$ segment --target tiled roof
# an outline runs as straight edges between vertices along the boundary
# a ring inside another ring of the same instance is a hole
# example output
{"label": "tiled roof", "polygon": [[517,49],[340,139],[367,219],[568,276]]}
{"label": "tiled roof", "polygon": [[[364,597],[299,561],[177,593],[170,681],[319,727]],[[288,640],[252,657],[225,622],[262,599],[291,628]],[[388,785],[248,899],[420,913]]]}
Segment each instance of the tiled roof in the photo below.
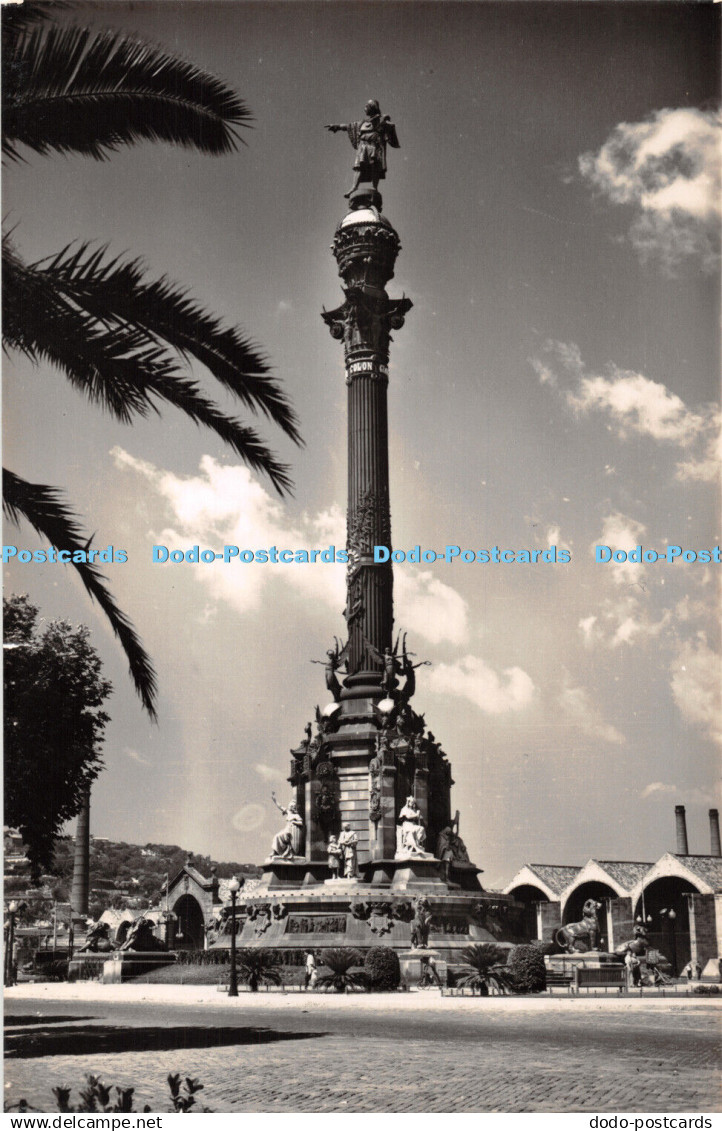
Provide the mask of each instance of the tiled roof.
{"label": "tiled roof", "polygon": [[595,860],[596,863],[627,891],[636,885],[649,870],[652,866],[652,862],[615,861]]}
{"label": "tiled roof", "polygon": [[572,882],[580,870],[579,866],[539,864],[529,864],[528,868],[532,871],[553,891],[558,895]]}
{"label": "tiled roof", "polygon": [[722,858],[714,856],[684,855],[674,854],[676,859],[716,891],[722,891]]}

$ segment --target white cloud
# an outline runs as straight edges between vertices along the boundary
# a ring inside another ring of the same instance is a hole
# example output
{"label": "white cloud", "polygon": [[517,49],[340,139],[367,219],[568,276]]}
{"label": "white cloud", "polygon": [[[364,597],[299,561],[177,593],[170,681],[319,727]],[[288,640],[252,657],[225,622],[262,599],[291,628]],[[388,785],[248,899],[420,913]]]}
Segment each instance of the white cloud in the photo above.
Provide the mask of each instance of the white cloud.
{"label": "white cloud", "polygon": [[717,800],[714,789],[705,790],[697,788],[681,787],[674,784],[657,781],[648,784],[639,794],[641,800],[645,800],[657,796],[676,796],[686,804],[713,805]]}
{"label": "white cloud", "polygon": [[654,620],[633,592],[628,592],[613,598],[605,598],[598,603],[599,613],[579,619],[578,626],[581,631],[584,645],[589,648],[600,646],[612,649],[630,643],[658,637],[673,621],[673,613],[666,609],[658,620]]}
{"label": "white cloud", "polygon": [[[599,599],[596,613],[579,619],[578,625],[585,645],[591,647],[599,645],[610,648],[628,645],[639,639],[657,637],[673,620],[673,612],[665,610],[657,621],[650,614],[647,598],[647,567],[641,562],[611,562],[594,565],[600,573],[600,588],[608,579],[617,591],[613,596],[605,596]],[[589,549],[593,554],[597,545],[609,547],[612,551],[619,550],[629,553],[639,545],[645,548],[646,525],[620,512],[615,512],[603,518],[601,533]]]}
{"label": "white cloud", "polygon": [[580,619],[578,626],[582,633],[585,643],[593,643],[595,632],[595,628],[598,619],[596,615],[591,615],[587,617]]}
{"label": "white cloud", "polygon": [[234,828],[239,831],[245,833],[253,831],[259,828],[265,823],[266,817],[266,809],[260,804],[251,803],[244,806],[234,814],[231,819],[231,823]]}
{"label": "white cloud", "polygon": [[595,375],[580,378],[576,391],[567,391],[566,398],[570,407],[581,413],[598,411],[607,415],[615,426],[621,439],[626,439],[632,434],[646,435],[658,441],[666,441],[686,446],[695,441],[709,426],[710,422],[704,415],[690,411],[679,396],[671,392],[662,384],[649,379],[642,375],[610,365],[607,376]]}
{"label": "white cloud", "polygon": [[[542,382],[557,390],[568,406],[579,415],[598,413],[604,416],[622,441],[636,435],[686,449],[686,459],[677,465],[676,477],[683,480],[713,481],[718,475],[722,466],[722,418],[717,405],[707,405],[695,410],[689,408],[679,396],[664,385],[636,372],[622,369],[610,361],[601,374],[587,374],[576,344],[548,340],[543,347],[545,354],[551,355],[551,362],[534,357],[529,361]],[[614,474],[614,468],[606,465],[604,474]]]}
{"label": "white cloud", "polygon": [[151,765],[150,760],[146,758],[136,751],[126,747],[123,752],[126,756],[142,765]]}
{"label": "white cloud", "polygon": [[282,782],[286,780],[286,774],[281,770],[268,765],[264,763],[258,763],[253,766],[254,771],[265,781],[270,782]]}
{"label": "white cloud", "polygon": [[588,692],[581,686],[573,687],[568,675],[566,675],[563,688],[558,698],[558,703],[565,717],[586,736],[606,742],[619,745],[627,740],[614,726],[605,722],[598,708],[594,705]]}
{"label": "white cloud", "polygon": [[[641,544],[644,548],[644,537],[647,528],[640,522],[619,512],[614,512],[603,519],[602,530],[598,539],[590,548],[593,553],[597,545],[608,546],[612,551],[621,550],[628,554]],[[646,570],[645,564],[628,561],[618,562],[613,560],[608,563],[599,563],[597,568],[610,576],[617,585],[628,585],[638,583],[643,580]]]}
{"label": "white cloud", "polygon": [[722,417],[718,416],[710,428],[712,433],[702,454],[683,462],[678,463],[675,476],[682,481],[714,482],[719,481],[722,470]]}
{"label": "white cloud", "polygon": [[710,647],[703,632],[699,632],[694,640],[683,642],[670,668],[672,693],[675,703],[684,717],[693,724],[701,728],[708,737],[722,744],[722,657]]}
{"label": "white cloud", "polygon": [[537,374],[541,384],[546,384],[555,389],[558,385],[558,377],[553,369],[539,358],[528,358],[529,362]]}
{"label": "white cloud", "polygon": [[446,641],[459,645],[466,638],[468,630],[467,616],[468,608],[466,601],[452,588],[439,580],[430,572],[402,565],[395,570],[394,581],[396,616],[397,623],[414,632],[419,633],[432,643]]}
{"label": "white cloud", "polygon": [[[269,494],[245,466],[220,464],[210,456],[202,456],[197,476],[178,476],[115,447],[111,453],[118,467],[139,474],[166,506],[172,524],[152,536],[157,544],[185,549],[197,543],[202,548],[220,550],[226,545],[252,550],[275,547],[279,550],[345,548],[345,512],[336,504],[314,515],[304,514],[292,523],[282,503]],[[279,584],[287,586],[303,597],[331,608],[340,613],[345,603],[346,566],[317,562],[285,564],[259,563],[244,564],[235,559],[228,564],[220,562],[192,567],[196,578],[210,590],[212,597],[243,613],[256,610],[269,598],[268,587]],[[399,625],[433,643],[461,643],[467,634],[467,602],[452,588],[437,579],[431,572],[400,565],[395,571],[396,615]],[[199,614],[208,619],[211,611],[206,603]]]}
{"label": "white cloud", "polygon": [[722,131],[722,115],[718,112],[688,108],[658,110],[644,122],[618,124],[597,153],[586,152],[579,159],[580,173],[593,187],[614,203],[633,207],[634,217],[629,233],[631,241],[643,260],[656,257],[669,272],[688,256],[699,257],[705,269],[712,270],[718,261],[722,195],[720,189],[720,146]]}
{"label": "white cloud", "polygon": [[470,654],[452,664],[440,664],[432,669],[428,679],[428,686],[439,695],[451,695],[468,699],[485,713],[495,715],[524,709],[532,703],[536,688],[529,675],[518,667],[506,668],[500,676],[482,659]]}
{"label": "white cloud", "polygon": [[552,524],[546,528],[546,532],[542,538],[537,537],[537,540],[548,547],[555,546],[559,549],[563,549],[567,551],[571,554],[573,546],[573,542],[562,537],[560,524]]}
{"label": "white cloud", "polygon": [[659,782],[650,782],[640,793],[640,798],[644,800],[657,794],[668,795],[674,795],[678,793],[678,788],[676,785]]}

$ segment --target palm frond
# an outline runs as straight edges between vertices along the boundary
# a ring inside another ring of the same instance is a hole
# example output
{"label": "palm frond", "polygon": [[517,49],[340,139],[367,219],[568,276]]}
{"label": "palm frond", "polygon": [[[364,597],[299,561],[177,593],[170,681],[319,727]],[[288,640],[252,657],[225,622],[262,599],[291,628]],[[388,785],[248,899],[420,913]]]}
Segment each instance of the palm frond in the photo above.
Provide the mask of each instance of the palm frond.
{"label": "palm frond", "polygon": [[361,954],[353,948],[325,948],[321,953],[321,962],[330,972],[319,976],[316,984],[318,988],[325,989],[331,988],[340,993],[346,989],[367,987],[368,981],[365,971],[353,971],[350,967],[362,965],[363,961]]}
{"label": "palm frond", "polygon": [[72,384],[86,395],[91,402],[100,404],[125,424],[135,416],[145,416],[153,407],[147,387],[154,377],[171,371],[169,359],[147,335],[121,325],[104,323],[83,311],[65,297],[42,272],[23,263],[5,236],[2,249],[3,275],[3,341],[6,349],[18,349],[36,365],[45,360],[62,369]]}
{"label": "palm frond", "polygon": [[46,26],[28,27],[6,43],[2,87],[4,150],[9,157],[17,160],[19,143],[39,153],[74,152],[101,159],[121,146],[144,140],[164,141],[216,155],[232,152],[240,139],[237,127],[248,127],[252,119],[248,107],[225,83],[201,69],[158,48],[112,32],[96,32],[86,28]]}
{"label": "palm frond", "polygon": [[36,364],[46,360],[62,369],[72,384],[93,402],[99,403],[124,423],[157,410],[161,400],[179,409],[199,425],[211,429],[253,469],[267,474],[281,495],[293,488],[288,467],[279,461],[253,429],[223,412],[201,392],[199,385],[180,371],[176,354],[162,347],[160,334],[157,338],[143,327],[123,320],[112,309],[87,311],[80,306],[81,295],[74,295],[62,279],[36,264],[24,264],[6,236],[3,240],[3,337],[6,348],[20,350]]}
{"label": "palm frond", "polygon": [[325,966],[329,968],[334,974],[345,974],[353,965],[361,965],[363,961],[361,954],[356,950],[352,948],[341,947],[339,948],[330,948],[324,949],[321,953],[321,960]]}
{"label": "palm frond", "polygon": [[260,982],[275,985],[281,984],[282,978],[282,969],[280,957],[276,951],[270,948],[241,948],[237,950],[236,967],[238,973],[251,989],[255,990]]}
{"label": "palm frond", "polygon": [[184,355],[191,355],[208,368],[213,376],[251,410],[263,412],[297,443],[301,443],[296,417],[282,388],[269,374],[267,362],[237,328],[225,328],[219,320],[202,309],[185,290],[164,277],[156,281],[146,281],[142,260],[107,259],[107,247],[92,248],[88,243],[69,245],[51,259],[33,265],[79,306],[97,318],[107,320],[109,315],[166,343]]}
{"label": "palm frond", "polygon": [[14,39],[31,26],[50,20],[57,13],[68,9],[70,5],[61,0],[23,0],[23,3],[4,4],[0,13],[3,40],[9,47]]}
{"label": "palm frond", "polygon": [[[75,516],[62,501],[58,489],[45,485],[29,483],[3,468],[2,478],[3,494],[3,509],[7,517],[16,524],[24,517],[39,534],[58,550],[87,551],[89,542]],[[156,676],[152,663],[128,617],[120,610],[105,583],[106,579],[93,562],[72,562],[89,594],[98,604],[106,616],[127,657],[130,673],[137,691],[149,716],[155,721]]]}
{"label": "palm frond", "polygon": [[463,962],[480,973],[484,973],[494,966],[505,964],[508,956],[508,947],[500,946],[496,944],[483,943],[471,945],[463,950],[460,957]]}
{"label": "palm frond", "polygon": [[357,972],[347,971],[347,973],[322,975],[318,977],[316,984],[317,988],[322,989],[332,989],[339,993],[343,993],[346,989],[361,988],[367,988],[368,984],[368,980],[366,974],[362,971]]}

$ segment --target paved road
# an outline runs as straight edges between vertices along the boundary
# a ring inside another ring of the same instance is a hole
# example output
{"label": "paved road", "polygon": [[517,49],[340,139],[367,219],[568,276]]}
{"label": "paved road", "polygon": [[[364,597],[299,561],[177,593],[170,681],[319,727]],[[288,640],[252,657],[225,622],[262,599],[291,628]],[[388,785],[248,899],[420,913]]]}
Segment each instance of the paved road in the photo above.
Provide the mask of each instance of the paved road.
{"label": "paved road", "polygon": [[355,1008],[353,997],[326,1007],[322,998],[267,996],[260,1003],[243,994],[231,1008],[200,1002],[60,1001],[26,995],[6,1003],[6,1103],[25,1097],[32,1106],[50,1111],[53,1085],[81,1085],[88,1071],[101,1076],[106,1084],[135,1085],[138,1106],[148,1102],[155,1111],[165,1110],[165,1077],[172,1071],[199,1077],[205,1086],[203,1098],[210,1109],[221,1112],[549,1112],[611,1111],[694,1112],[720,1110],[719,1007],[703,1001],[660,1009],[638,1002],[632,1011],[613,999],[554,1003],[554,1008],[505,1007],[503,999],[465,1001],[461,1009],[412,1009],[396,1010],[364,1000],[363,1009]]}

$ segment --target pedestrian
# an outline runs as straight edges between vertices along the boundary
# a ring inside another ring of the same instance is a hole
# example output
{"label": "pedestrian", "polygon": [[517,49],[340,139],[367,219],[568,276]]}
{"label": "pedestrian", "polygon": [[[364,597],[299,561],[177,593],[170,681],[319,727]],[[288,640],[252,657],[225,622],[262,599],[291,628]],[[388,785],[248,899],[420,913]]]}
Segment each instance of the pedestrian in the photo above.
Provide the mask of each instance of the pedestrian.
{"label": "pedestrian", "polygon": [[701,966],[698,961],[694,966],[695,974],[695,980],[700,981],[702,974],[702,970]]}
{"label": "pedestrian", "polygon": [[304,990],[314,989],[318,978],[316,960],[313,951],[308,951],[306,957]]}
{"label": "pedestrian", "polygon": [[639,986],[641,981],[641,965],[639,959],[628,949],[624,960],[627,971],[629,985],[630,981],[632,986]]}
{"label": "pedestrian", "polygon": [[686,977],[687,981],[690,982],[693,980],[693,965],[691,959],[683,969],[681,973],[681,977]]}

